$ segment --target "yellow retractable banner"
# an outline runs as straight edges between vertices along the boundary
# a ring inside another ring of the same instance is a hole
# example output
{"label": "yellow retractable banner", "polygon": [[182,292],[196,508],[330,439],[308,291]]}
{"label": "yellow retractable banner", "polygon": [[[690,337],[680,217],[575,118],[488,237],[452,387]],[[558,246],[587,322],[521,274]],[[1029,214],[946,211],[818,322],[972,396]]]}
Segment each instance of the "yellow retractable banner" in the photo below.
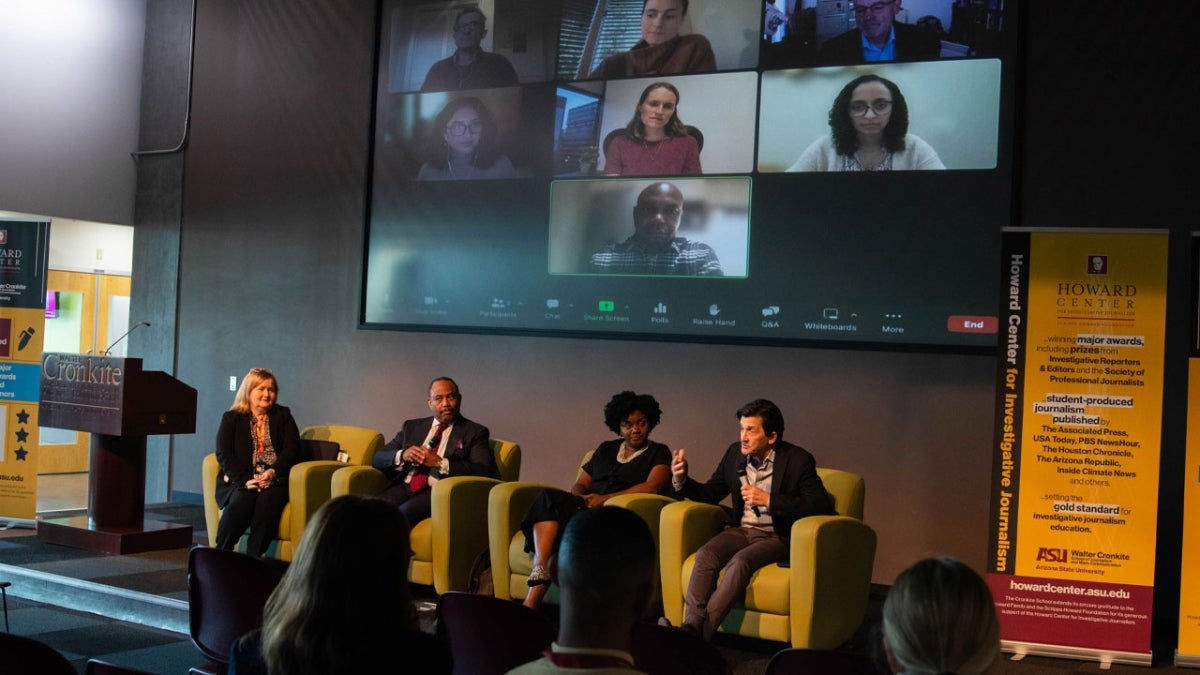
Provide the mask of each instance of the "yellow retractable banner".
{"label": "yellow retractable banner", "polygon": [[1176,663],[1200,668],[1200,358],[1191,358],[1189,365],[1189,382],[1185,469],[1184,473],[1183,522],[1180,592],[1179,631]]}
{"label": "yellow retractable banner", "polygon": [[0,219],[0,437],[0,518],[34,520],[36,513],[39,384],[46,306],[49,223]]}
{"label": "yellow retractable banner", "polygon": [[1004,232],[1004,284],[1002,295],[988,581],[997,603],[1006,650],[1149,665],[1162,414],[1168,237],[1165,231],[1058,231],[1010,229]]}

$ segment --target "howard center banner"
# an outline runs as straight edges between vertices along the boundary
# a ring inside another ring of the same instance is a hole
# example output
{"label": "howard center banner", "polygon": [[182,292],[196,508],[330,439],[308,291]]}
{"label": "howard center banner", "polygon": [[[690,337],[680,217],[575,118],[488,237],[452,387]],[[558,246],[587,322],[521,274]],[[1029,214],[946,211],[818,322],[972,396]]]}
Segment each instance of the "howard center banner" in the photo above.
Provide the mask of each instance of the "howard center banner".
{"label": "howard center banner", "polygon": [[[1176,664],[1200,668],[1200,358],[1193,356],[1189,361],[1189,381],[1185,468],[1184,472],[1183,521],[1180,593],[1179,630]],[[1194,345],[1194,350],[1200,351],[1200,347]]]}
{"label": "howard center banner", "polygon": [[1182,550],[1180,569],[1180,600],[1178,638],[1176,660],[1177,665],[1200,667],[1200,232],[1193,232],[1191,242],[1191,270],[1194,289],[1198,289],[1192,298],[1192,325],[1191,356],[1189,363],[1186,445],[1183,479]]}
{"label": "howard center banner", "polygon": [[0,438],[0,518],[33,520],[36,515],[38,412],[40,373],[46,306],[49,223],[0,219]]}
{"label": "howard center banner", "polygon": [[988,577],[1000,617],[1002,640],[1007,651],[1149,665],[1162,407],[1168,237],[1165,231],[1059,231],[1007,229],[1004,234],[1002,295]]}

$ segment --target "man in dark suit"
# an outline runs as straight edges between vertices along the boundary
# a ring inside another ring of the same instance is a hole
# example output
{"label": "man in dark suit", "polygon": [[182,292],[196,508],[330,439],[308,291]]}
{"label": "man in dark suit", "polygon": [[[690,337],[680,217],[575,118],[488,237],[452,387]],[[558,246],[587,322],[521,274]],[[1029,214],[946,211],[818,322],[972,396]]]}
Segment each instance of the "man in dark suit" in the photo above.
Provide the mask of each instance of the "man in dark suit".
{"label": "man in dark suit", "polygon": [[[754,571],[769,564],[785,561],[788,557],[791,526],[796,520],[806,516],[835,514],[832,503],[817,472],[814,457],[804,449],[781,440],[784,426],[782,413],[773,402],[757,398],[736,411],[740,426],[740,441],[730,445],[712,476],[703,484],[689,477],[684,449],[678,450],[672,464],[673,486],[678,496],[715,504],[732,494],[734,524],[713,537],[697,551],[695,564],[685,597],[685,616],[682,628],[708,639],[715,633],[736,599],[743,593]],[[718,577],[724,568],[725,574],[718,585]]]}
{"label": "man in dark suit", "polygon": [[846,65],[880,61],[911,61],[934,60],[940,57],[941,39],[935,34],[913,25],[896,22],[895,18],[901,8],[902,0],[855,0],[854,5],[857,27],[825,42],[819,49],[819,60],[825,65]]}
{"label": "man in dark suit", "polygon": [[378,496],[399,506],[412,526],[431,516],[431,487],[437,480],[451,476],[474,475],[499,478],[498,471],[490,444],[490,434],[487,428],[461,416],[460,409],[462,398],[456,383],[448,377],[438,377],[430,383],[428,405],[434,416],[405,421],[397,435],[373,456],[372,465],[385,473],[389,483]]}

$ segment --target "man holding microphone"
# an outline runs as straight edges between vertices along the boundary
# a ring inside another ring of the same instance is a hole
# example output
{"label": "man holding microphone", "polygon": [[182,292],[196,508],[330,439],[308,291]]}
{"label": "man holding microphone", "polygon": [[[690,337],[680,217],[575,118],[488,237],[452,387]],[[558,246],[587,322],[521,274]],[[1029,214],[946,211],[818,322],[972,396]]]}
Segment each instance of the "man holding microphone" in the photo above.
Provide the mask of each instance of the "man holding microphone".
{"label": "man holding microphone", "polygon": [[[769,564],[787,561],[790,531],[795,520],[806,516],[835,514],[832,503],[816,470],[815,458],[803,448],[783,441],[784,421],[780,409],[768,399],[757,399],[741,407],[736,413],[740,427],[740,441],[731,444],[708,481],[701,483],[689,477],[684,448],[676,451],[672,464],[672,485],[678,497],[716,504],[731,494],[735,522],[700,547],[686,593],[683,629],[709,640],[719,627],[735,601],[742,595],[754,571]],[[724,568],[725,575],[718,586],[718,577]]]}

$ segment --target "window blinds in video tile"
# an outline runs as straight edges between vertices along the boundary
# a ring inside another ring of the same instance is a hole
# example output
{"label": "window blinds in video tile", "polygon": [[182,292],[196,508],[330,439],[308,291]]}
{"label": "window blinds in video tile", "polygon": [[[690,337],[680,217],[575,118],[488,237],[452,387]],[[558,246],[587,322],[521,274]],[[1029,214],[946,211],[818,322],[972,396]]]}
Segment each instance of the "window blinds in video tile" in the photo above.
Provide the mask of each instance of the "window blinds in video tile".
{"label": "window blinds in video tile", "polygon": [[[889,2],[846,9],[841,34],[818,28],[814,7],[776,0],[783,24],[771,4],[749,0],[692,0],[683,16],[681,0],[609,1],[598,15],[596,2],[413,2],[390,0],[383,5],[362,323],[376,327],[619,334],[713,340],[846,341],[860,343],[984,346],[994,343],[994,333],[972,331],[984,323],[964,319],[994,316],[999,229],[1010,219],[1011,101],[1012,8],[990,16],[991,30],[953,1],[906,1],[893,19],[892,62],[849,64],[845,36],[866,35],[891,13]],[[909,61],[914,45],[938,44],[929,16],[941,22],[940,55]]]}

